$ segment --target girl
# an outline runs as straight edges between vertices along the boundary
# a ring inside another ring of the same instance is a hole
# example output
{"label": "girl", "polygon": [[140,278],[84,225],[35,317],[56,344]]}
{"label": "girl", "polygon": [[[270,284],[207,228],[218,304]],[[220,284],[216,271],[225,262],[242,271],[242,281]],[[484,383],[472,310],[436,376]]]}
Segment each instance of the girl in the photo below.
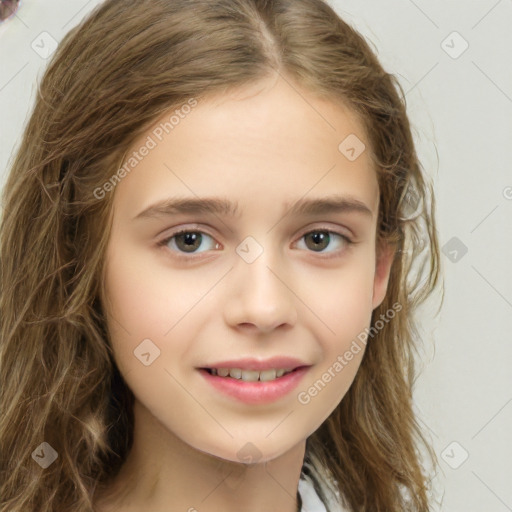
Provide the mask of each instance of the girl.
{"label": "girl", "polygon": [[423,437],[412,409],[413,357],[418,339],[413,312],[439,285],[439,253],[432,191],[418,163],[400,85],[384,71],[364,39],[321,0],[107,0],[64,37],[41,82],[38,98],[4,188],[1,238],[0,509],[13,512],[122,511],[429,511],[428,476],[423,471],[418,448],[425,446],[432,460],[435,456]]}

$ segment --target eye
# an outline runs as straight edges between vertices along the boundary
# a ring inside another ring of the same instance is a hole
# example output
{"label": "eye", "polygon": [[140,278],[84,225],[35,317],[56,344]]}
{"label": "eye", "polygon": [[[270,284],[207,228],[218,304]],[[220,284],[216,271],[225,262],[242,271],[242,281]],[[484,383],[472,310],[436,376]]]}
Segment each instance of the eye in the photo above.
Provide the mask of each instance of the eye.
{"label": "eye", "polygon": [[[165,247],[179,253],[178,258],[186,258],[187,254],[193,255],[205,251],[197,251],[205,239],[210,240],[210,248],[206,247],[205,250],[219,249],[220,245],[213,237],[202,231],[189,229],[183,229],[158,242],[158,246]],[[306,248],[317,253],[341,253],[345,248],[354,243],[347,236],[328,229],[318,229],[304,233],[299,240],[305,239]],[[332,244],[332,239],[337,240],[338,249],[329,251],[324,251],[325,248]]]}
{"label": "eye", "polygon": [[305,245],[314,252],[324,253],[323,249],[330,244],[333,238],[338,240],[338,250],[334,249],[326,253],[338,253],[342,252],[344,247],[351,245],[353,242],[347,236],[328,229],[315,229],[317,230],[309,231],[301,236],[300,240],[305,239]]}
{"label": "eye", "polygon": [[[164,239],[157,244],[160,246],[167,246],[171,242],[178,250],[180,252],[182,251],[187,254],[195,254],[197,249],[203,241],[203,237],[206,237],[213,241],[213,237],[201,231],[195,230],[181,230]],[[212,248],[217,248],[221,244],[215,243],[211,243]]]}

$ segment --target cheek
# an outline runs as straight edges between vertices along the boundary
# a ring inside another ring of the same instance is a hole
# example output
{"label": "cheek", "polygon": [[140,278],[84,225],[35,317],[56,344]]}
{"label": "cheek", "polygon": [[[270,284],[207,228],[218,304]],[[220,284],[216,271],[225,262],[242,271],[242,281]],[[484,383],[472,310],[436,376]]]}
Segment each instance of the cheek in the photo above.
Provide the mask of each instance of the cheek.
{"label": "cheek", "polygon": [[314,280],[315,285],[307,291],[308,304],[317,322],[324,325],[325,340],[329,340],[325,349],[334,346],[343,346],[347,339],[356,335],[369,324],[371,318],[373,289],[373,270],[371,258],[361,258],[336,272],[318,273]]}
{"label": "cheek", "polygon": [[297,396],[298,403],[305,407],[310,418],[317,418],[315,429],[319,426],[340,402],[348,391],[359,369],[366,347],[365,339],[362,335],[369,326],[371,319],[371,300],[366,285],[361,285],[362,281],[353,276],[353,280],[346,280],[344,289],[335,292],[326,299],[331,299],[330,306],[324,305],[323,310],[323,316],[329,319],[328,324],[329,329],[322,327],[317,333],[321,332],[326,334],[317,336],[317,344],[319,356],[319,362],[310,377],[299,390]]}
{"label": "cheek", "polygon": [[105,287],[113,322],[118,324],[134,338],[149,337],[151,333],[161,338],[170,331],[204,295],[208,289],[207,284],[200,279],[183,279],[183,275],[178,271],[162,271],[162,260],[153,256],[149,257],[146,251],[130,248],[120,249],[110,255],[109,264],[105,277]]}
{"label": "cheek", "polygon": [[348,390],[358,370],[366,347],[364,335],[370,325],[372,310],[373,278],[373,264],[372,257],[363,257],[340,270],[336,275],[324,276],[316,283],[314,296],[310,296],[312,309],[314,304],[315,316],[311,317],[317,326],[312,328],[317,335],[317,346],[319,353],[319,363],[312,380],[307,384],[314,386],[310,390],[302,389],[306,393],[303,404],[317,395],[323,396],[315,401],[315,407],[320,407],[319,402],[335,404],[341,400]]}
{"label": "cheek", "polygon": [[[208,292],[211,288],[212,278],[200,272],[191,271],[187,273],[182,270],[164,267],[163,259],[148,255],[147,251],[135,248],[124,248],[119,244],[119,249],[109,255],[109,262],[105,275],[105,291],[109,303],[108,328],[116,362],[132,390],[145,403],[159,398],[153,396],[155,386],[169,391],[168,403],[182,392],[177,382],[187,378],[193,364],[194,340],[204,324],[205,304],[209,304]],[[217,302],[211,307],[218,308]]]}

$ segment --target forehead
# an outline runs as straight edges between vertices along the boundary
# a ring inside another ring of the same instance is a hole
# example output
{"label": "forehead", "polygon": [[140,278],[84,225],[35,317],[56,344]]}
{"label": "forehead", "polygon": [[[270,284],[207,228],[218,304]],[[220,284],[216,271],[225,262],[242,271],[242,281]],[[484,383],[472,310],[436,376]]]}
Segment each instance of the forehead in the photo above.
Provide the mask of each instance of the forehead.
{"label": "forehead", "polygon": [[[378,186],[374,169],[367,151],[368,141],[362,124],[355,113],[340,101],[321,99],[281,78],[265,80],[254,85],[197,100],[194,107],[180,110],[178,105],[164,114],[130,147],[126,160],[144,146],[151,147],[116,188],[116,203],[127,208],[132,212],[141,210],[152,202],[172,195],[232,197],[243,204],[266,198],[270,201],[292,202],[310,193],[314,195],[342,192],[357,198],[377,209]],[[346,151],[348,146],[354,146],[358,154],[354,160]]]}

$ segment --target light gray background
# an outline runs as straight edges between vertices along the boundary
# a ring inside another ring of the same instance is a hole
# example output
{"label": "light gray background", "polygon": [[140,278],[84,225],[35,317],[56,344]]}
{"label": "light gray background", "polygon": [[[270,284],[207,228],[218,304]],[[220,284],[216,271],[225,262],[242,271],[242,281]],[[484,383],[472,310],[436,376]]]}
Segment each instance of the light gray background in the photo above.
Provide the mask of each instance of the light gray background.
{"label": "light gray background", "polygon": [[[433,479],[438,497],[444,496],[440,511],[512,512],[512,379],[511,375],[512,347],[510,324],[512,317],[512,127],[511,0],[453,1],[429,0],[346,0],[330,0],[331,4],[343,18],[362,33],[370,42],[387,71],[396,74],[405,90],[408,108],[420,159],[434,181],[437,203],[439,238],[442,247],[446,295],[443,309],[437,318],[433,318],[433,306],[421,309],[425,342],[421,365],[423,369],[415,388],[415,407],[439,457],[441,470]],[[36,94],[36,86],[47,61],[41,53],[50,47],[50,36],[58,41],[100,1],[74,0],[22,1],[18,15],[0,25],[1,66],[0,71],[0,168],[3,187],[9,160],[18,143]],[[468,249],[464,255],[461,243]]]}

